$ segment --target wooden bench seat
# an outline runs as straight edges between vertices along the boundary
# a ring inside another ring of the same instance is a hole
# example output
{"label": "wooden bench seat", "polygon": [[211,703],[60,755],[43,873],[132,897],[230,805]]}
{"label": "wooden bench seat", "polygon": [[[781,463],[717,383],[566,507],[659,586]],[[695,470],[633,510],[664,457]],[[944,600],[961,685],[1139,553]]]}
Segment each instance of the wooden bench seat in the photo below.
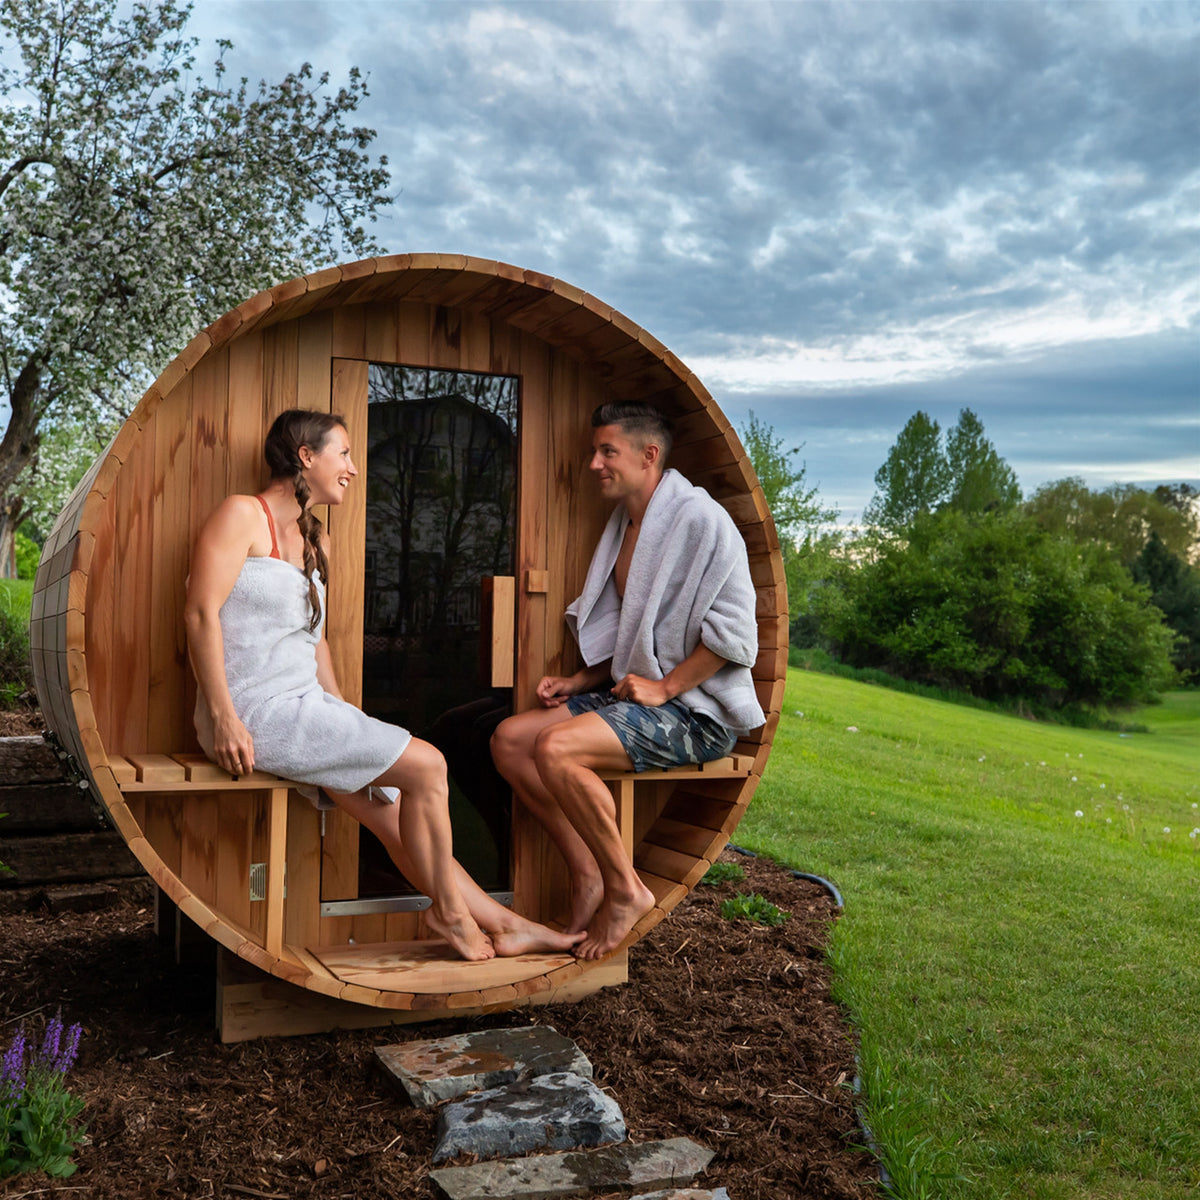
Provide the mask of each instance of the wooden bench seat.
{"label": "wooden bench seat", "polygon": [[[266,915],[263,948],[277,958],[285,952],[283,943],[288,792],[302,784],[261,771],[235,777],[201,755],[189,752],[166,754],[108,755],[108,764],[122,793],[162,795],[238,791],[268,793],[268,847],[263,897]],[[711,762],[637,773],[630,771],[605,771],[599,773],[612,792],[626,853],[633,859],[635,785],[665,780],[709,780],[747,777],[755,761],[749,755],[731,755]],[[678,889],[676,880],[649,878],[648,885],[656,892]]]}

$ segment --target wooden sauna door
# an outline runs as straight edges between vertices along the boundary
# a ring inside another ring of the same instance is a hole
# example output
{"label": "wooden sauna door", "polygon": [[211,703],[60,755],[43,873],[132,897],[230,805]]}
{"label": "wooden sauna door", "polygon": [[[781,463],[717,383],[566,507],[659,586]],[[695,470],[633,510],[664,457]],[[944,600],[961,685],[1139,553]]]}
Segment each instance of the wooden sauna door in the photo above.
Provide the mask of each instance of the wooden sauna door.
{"label": "wooden sauna door", "polygon": [[[519,381],[515,376],[373,363],[367,365],[365,407],[360,394],[334,398],[345,402],[360,474],[354,489],[366,501],[361,520],[361,627],[360,704],[369,715],[405,728],[441,749],[448,762],[457,857],[486,891],[508,891],[512,793],[493,767],[488,747],[491,731],[512,709],[512,639],[494,643],[490,604],[497,591],[508,603],[507,625],[511,628],[516,546]],[[373,834],[358,830],[357,869],[336,868],[322,886],[323,901],[377,900],[414,894]],[[361,392],[362,372],[357,371],[354,392]]]}
{"label": "wooden sauna door", "polygon": [[[534,705],[536,683],[546,673],[571,673],[579,662],[563,620],[563,610],[580,589],[590,554],[608,513],[588,475],[591,411],[608,397],[602,385],[575,362],[526,336],[504,336],[494,326],[488,351],[474,349],[487,341],[462,338],[461,369],[487,367],[473,374],[504,374],[518,379],[513,579],[496,578],[506,589],[496,601],[497,643],[505,645],[499,629],[512,622],[514,646],[492,653],[492,666],[509,667],[514,707],[519,711]],[[331,406],[345,418],[361,474],[342,505],[329,511],[332,551],[328,633],[335,669],[344,695],[370,709],[378,681],[365,678],[364,641],[366,601],[362,582],[368,577],[367,530],[371,472],[364,453],[369,442],[369,362],[336,357],[332,363]],[[557,855],[531,817],[518,807],[512,817],[512,888],[521,912],[552,912],[554,895],[566,885]],[[359,830],[353,821],[336,812],[328,814],[322,845],[321,901],[325,905],[359,895]],[[455,852],[469,867],[467,848],[478,824],[455,829]],[[378,576],[378,559],[369,570]],[[487,688],[474,693],[482,700]]]}

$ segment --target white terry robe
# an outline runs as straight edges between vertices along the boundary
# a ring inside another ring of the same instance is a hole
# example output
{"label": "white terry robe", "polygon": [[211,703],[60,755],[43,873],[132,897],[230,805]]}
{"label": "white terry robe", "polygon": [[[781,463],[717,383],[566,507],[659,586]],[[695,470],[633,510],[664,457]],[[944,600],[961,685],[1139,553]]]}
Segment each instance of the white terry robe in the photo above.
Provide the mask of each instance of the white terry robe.
{"label": "white terry robe", "polygon": [[664,677],[701,643],[727,661],[710,679],[678,697],[690,709],[709,715],[734,732],[745,733],[765,723],[750,671],[757,654],[756,598],[743,541],[731,517],[704,489],[694,486],[675,470],[667,469],[650,499],[629,568],[623,603],[616,590],[614,568],[630,518],[622,504],[612,514],[594,552],[581,595],[566,609],[566,620],[588,667],[612,658],[612,675],[617,680],[630,673],[657,680]]}

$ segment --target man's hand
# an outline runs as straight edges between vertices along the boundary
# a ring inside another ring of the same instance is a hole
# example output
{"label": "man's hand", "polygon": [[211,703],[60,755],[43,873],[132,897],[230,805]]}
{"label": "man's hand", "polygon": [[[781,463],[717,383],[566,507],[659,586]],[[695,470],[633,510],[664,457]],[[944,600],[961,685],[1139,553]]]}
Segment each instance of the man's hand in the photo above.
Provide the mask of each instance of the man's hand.
{"label": "man's hand", "polygon": [[584,667],[569,677],[545,676],[539,683],[536,690],[537,698],[543,707],[551,708],[560,706],[569,697],[580,693],[598,690],[611,680],[609,660],[591,667]]}
{"label": "man's hand", "polygon": [[647,707],[659,707],[674,697],[665,680],[653,680],[633,674],[627,674],[613,686],[612,692],[618,699],[637,703]]}
{"label": "man's hand", "polygon": [[556,677],[548,676],[542,678],[537,687],[536,692],[537,697],[542,706],[548,708],[558,707],[580,690],[576,684],[575,677]]}

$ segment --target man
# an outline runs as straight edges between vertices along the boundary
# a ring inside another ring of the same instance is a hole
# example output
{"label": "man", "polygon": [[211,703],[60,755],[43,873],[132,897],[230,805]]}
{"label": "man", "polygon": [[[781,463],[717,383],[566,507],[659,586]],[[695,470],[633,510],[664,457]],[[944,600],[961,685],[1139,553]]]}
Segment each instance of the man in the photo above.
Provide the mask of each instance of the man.
{"label": "man", "polygon": [[649,405],[630,402],[602,405],[593,415],[593,453],[590,465],[604,498],[617,504],[595,550],[581,595],[565,615],[586,665],[570,677],[543,677],[536,690],[540,706],[503,721],[491,740],[495,763],[518,797],[540,820],[566,859],[573,889],[569,932],[587,931],[575,954],[593,960],[616,951],[636,923],[655,903],[623,848],[611,794],[598,770],[644,770],[712,760],[730,753],[737,736],[764,723],[749,669],[757,653],[756,601],[743,542],[733,521],[716,500],[664,465],[671,442],[670,425]]}

